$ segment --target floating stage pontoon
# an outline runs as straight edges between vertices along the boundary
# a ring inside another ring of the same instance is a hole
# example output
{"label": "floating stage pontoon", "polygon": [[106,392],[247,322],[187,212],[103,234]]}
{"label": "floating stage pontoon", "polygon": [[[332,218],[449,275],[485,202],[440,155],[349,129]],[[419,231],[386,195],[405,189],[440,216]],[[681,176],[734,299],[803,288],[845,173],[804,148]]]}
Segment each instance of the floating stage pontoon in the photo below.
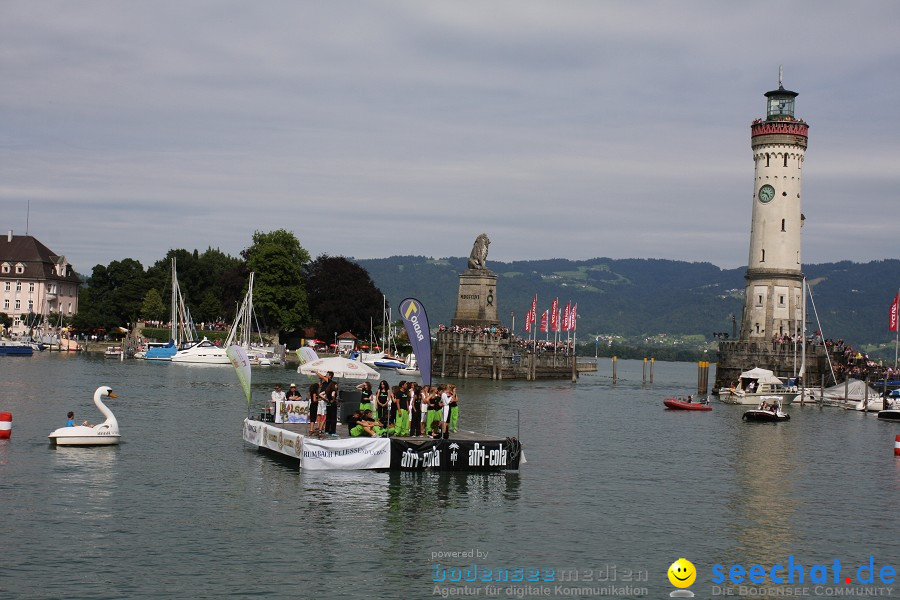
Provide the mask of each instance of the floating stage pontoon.
{"label": "floating stage pontoon", "polygon": [[348,435],[346,425],[339,425],[337,429],[339,437],[320,438],[307,435],[308,424],[276,423],[248,418],[243,421],[242,440],[261,449],[298,461],[300,468],[308,470],[341,470],[374,469],[405,471],[471,471],[482,472],[516,470],[525,460],[520,442],[514,437],[502,437],[468,431],[460,431],[450,434],[450,439],[434,439],[422,437],[392,437],[388,438],[352,437]]}

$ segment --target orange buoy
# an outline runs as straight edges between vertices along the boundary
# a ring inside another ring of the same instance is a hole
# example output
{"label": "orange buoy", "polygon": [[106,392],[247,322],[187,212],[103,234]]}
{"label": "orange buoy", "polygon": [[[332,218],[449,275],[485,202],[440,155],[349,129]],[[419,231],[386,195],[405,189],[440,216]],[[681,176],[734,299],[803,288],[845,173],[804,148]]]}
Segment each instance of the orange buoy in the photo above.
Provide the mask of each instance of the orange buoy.
{"label": "orange buoy", "polygon": [[895,439],[894,454],[896,456],[900,456],[900,435],[897,435]]}
{"label": "orange buoy", "polygon": [[11,429],[12,417],[11,413],[7,412],[0,412],[0,439],[9,439],[11,436]]}

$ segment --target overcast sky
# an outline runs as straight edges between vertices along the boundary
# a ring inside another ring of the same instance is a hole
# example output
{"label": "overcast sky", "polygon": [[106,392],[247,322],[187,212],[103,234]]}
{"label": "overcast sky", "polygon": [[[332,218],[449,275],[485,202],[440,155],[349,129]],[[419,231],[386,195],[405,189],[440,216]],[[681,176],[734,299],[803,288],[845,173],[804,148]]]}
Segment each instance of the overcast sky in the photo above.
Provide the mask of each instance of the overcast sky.
{"label": "overcast sky", "polygon": [[900,3],[892,1],[616,2],[563,0],[322,2],[159,0],[54,2],[3,0],[0,4],[0,203],[3,229],[23,233],[30,199],[29,232],[88,274],[93,265],[132,256],[149,266],[172,248],[217,248],[234,255],[250,244],[253,230],[291,229],[310,252],[369,258],[405,254],[466,256],[481,231],[492,238],[489,261],[546,258],[641,257],[704,261],[728,268],[746,265],[754,187],[749,123],[765,114],[765,92],[778,87],[778,66],[784,64],[784,86],[799,93],[795,114],[811,125],[803,176],[804,263],[900,257],[900,35]]}

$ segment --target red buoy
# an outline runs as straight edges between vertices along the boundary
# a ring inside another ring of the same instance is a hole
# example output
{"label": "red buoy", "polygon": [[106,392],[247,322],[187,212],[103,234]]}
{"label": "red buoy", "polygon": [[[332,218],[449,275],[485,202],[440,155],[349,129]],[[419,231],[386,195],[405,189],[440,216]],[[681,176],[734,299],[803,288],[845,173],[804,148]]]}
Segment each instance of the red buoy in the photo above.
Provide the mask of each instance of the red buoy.
{"label": "red buoy", "polygon": [[900,456],[900,435],[897,435],[895,439],[894,454],[896,456]]}
{"label": "red buoy", "polygon": [[11,413],[7,412],[0,412],[0,439],[9,439],[11,436],[11,429],[12,417]]}

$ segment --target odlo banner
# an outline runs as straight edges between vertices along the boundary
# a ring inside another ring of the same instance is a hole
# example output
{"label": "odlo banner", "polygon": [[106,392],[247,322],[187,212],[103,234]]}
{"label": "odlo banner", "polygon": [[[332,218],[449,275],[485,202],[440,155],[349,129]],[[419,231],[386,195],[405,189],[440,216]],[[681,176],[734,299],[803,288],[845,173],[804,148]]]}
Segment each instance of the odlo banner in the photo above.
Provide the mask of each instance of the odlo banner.
{"label": "odlo banner", "polygon": [[421,302],[413,298],[407,298],[402,301],[399,308],[401,317],[406,329],[421,375],[423,386],[431,386],[431,368],[432,364],[430,331],[425,310]]}

